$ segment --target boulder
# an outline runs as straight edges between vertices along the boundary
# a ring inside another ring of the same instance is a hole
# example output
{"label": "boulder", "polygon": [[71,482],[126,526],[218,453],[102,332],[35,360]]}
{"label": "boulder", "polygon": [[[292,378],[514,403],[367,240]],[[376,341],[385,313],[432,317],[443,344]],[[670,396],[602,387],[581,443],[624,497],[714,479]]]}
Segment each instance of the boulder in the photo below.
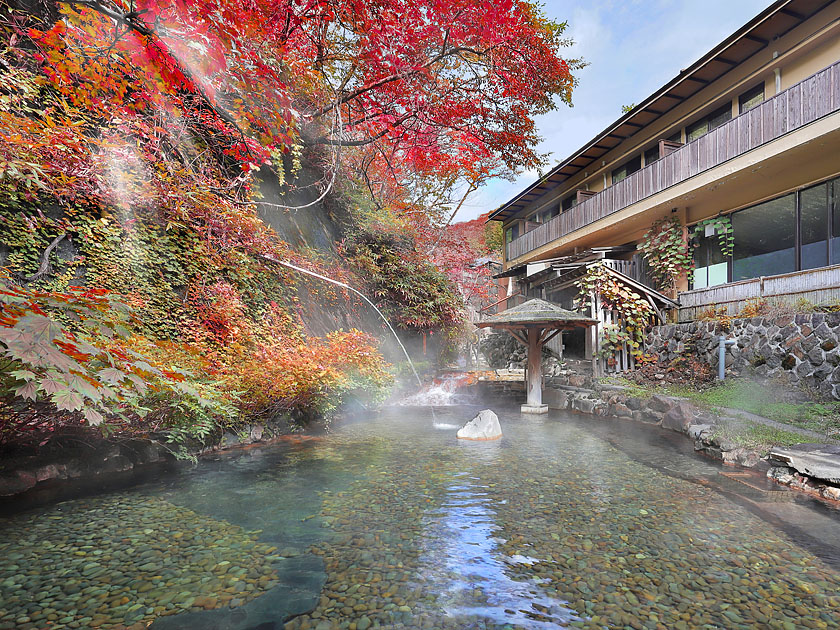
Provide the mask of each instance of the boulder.
{"label": "boulder", "polygon": [[674,405],[674,401],[670,398],[657,394],[652,396],[648,404],[649,410],[660,412],[666,412]]}
{"label": "boulder", "polygon": [[486,409],[481,411],[478,415],[464,425],[457,433],[457,438],[461,439],[481,441],[494,440],[498,439],[502,437],[502,433],[499,421],[497,416],[492,410]]}
{"label": "boulder", "polygon": [[0,496],[10,496],[21,493],[35,486],[37,482],[37,478],[31,473],[23,471],[17,471],[16,473],[0,475]]}
{"label": "boulder", "polygon": [[694,414],[692,406],[688,403],[680,402],[670,409],[664,416],[662,422],[662,427],[680,432],[686,432],[689,426],[694,423]]}
{"label": "boulder", "polygon": [[695,439],[699,439],[709,434],[714,427],[710,424],[703,423],[701,424],[691,424],[687,427],[686,431],[689,436]]}

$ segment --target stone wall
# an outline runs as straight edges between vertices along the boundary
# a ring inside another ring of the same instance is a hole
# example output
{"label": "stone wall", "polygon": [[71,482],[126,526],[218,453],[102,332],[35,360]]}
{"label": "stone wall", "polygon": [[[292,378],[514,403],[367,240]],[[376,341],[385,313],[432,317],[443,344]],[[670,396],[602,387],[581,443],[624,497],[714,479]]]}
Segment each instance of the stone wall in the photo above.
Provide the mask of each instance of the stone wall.
{"label": "stone wall", "polygon": [[[544,387],[550,387],[556,385],[589,388],[593,386],[591,362],[574,359],[560,359],[549,350],[544,347],[542,353],[542,371],[544,379]],[[481,339],[479,347],[489,367],[493,369],[525,369],[527,365],[527,349],[508,333],[491,333],[486,335]]]}
{"label": "stone wall", "polygon": [[[127,479],[129,475],[147,467],[175,462],[175,445],[167,444],[163,435],[160,439],[124,438],[103,439],[92,431],[78,436],[59,436],[39,452],[30,454],[6,455],[0,460],[0,499],[20,495],[43,484],[67,481],[91,481],[98,478],[121,476]],[[196,442],[185,445],[186,453],[197,457],[209,452],[266,441],[295,431],[287,416],[278,416],[277,420],[264,424],[246,425],[239,434],[226,433],[212,437],[206,445]]]}
{"label": "stone wall", "polygon": [[722,333],[737,343],[727,348],[726,359],[727,373],[740,376],[756,375],[767,378],[781,378],[790,383],[807,387],[826,397],[840,398],[840,313],[815,313],[773,317],[759,317],[731,320],[729,331],[722,330],[720,322],[706,321],[658,326],[652,329],[646,343],[645,352],[659,355],[660,362],[667,362],[691,352],[718,370],[718,338]]}

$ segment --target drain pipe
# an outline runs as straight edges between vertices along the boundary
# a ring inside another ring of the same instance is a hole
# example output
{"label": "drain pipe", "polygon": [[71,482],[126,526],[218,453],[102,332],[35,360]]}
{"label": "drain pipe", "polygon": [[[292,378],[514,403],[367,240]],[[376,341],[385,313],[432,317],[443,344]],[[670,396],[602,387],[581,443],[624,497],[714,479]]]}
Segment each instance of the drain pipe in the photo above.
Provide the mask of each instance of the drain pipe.
{"label": "drain pipe", "polygon": [[725,335],[720,335],[719,339],[718,358],[719,356],[718,375],[718,381],[725,381],[725,365],[726,347],[731,346],[736,344],[736,340],[732,339],[728,340]]}

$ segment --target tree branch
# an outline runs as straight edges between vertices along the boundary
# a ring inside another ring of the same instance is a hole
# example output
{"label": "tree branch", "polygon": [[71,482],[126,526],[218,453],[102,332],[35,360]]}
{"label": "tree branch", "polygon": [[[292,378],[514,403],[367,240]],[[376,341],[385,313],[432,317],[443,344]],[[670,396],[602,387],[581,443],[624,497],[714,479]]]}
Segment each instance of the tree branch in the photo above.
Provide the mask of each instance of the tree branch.
{"label": "tree branch", "polygon": [[66,232],[56,237],[47,247],[43,254],[40,266],[37,272],[31,276],[22,280],[27,284],[37,281],[47,274],[49,267],[49,258],[52,252],[56,247],[67,235]]}
{"label": "tree branch", "polygon": [[440,53],[418,67],[413,68],[384,77],[372,83],[358,88],[340,97],[334,102],[312,114],[312,118],[318,118],[338,107],[357,98],[367,92],[399,80],[415,75],[449,57],[457,55],[463,52],[468,52],[480,56],[485,55],[488,51],[477,50],[467,46],[457,46],[447,50],[449,35],[447,30]]}

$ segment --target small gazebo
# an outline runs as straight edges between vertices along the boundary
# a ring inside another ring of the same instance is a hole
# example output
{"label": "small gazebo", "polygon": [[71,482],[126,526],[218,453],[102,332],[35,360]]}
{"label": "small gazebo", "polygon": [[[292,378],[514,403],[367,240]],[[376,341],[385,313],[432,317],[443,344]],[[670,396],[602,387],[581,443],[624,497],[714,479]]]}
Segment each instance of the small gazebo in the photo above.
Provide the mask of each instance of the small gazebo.
{"label": "small gazebo", "polygon": [[585,316],[562,308],[555,304],[539,299],[532,299],[521,304],[491,316],[484,320],[476,323],[476,327],[488,327],[507,331],[518,341],[527,347],[527,401],[521,408],[522,413],[547,413],[548,407],[542,404],[542,382],[541,353],[543,345],[564,330],[576,328],[591,328],[597,324],[597,320]]}

